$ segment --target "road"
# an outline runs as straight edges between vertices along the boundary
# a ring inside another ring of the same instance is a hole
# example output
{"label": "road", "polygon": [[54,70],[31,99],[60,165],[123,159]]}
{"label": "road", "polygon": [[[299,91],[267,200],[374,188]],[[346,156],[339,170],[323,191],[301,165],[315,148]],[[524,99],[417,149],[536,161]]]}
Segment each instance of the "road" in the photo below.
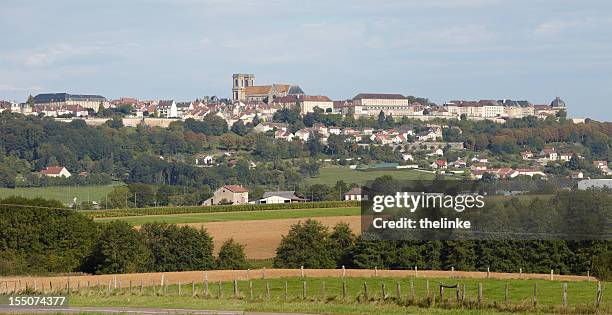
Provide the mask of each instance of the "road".
{"label": "road", "polygon": [[301,315],[294,313],[281,313],[259,312],[231,311],[207,310],[183,309],[175,309],[171,308],[167,309],[157,308],[143,308],[121,307],[78,307],[56,308],[18,308],[0,307],[0,313],[7,314],[27,314],[38,313],[42,314],[47,313],[55,314],[76,313],[124,314],[183,314],[206,315],[289,315]]}

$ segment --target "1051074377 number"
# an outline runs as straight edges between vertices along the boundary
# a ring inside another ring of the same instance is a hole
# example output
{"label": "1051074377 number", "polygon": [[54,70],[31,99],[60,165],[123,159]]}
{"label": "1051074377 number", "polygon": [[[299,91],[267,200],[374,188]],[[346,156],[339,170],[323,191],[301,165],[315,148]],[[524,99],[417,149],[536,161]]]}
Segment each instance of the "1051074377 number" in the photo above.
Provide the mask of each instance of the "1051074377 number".
{"label": "1051074377 number", "polygon": [[40,296],[36,295],[26,296],[12,296],[6,296],[2,304],[5,307],[35,307],[39,306],[48,307],[64,307],[68,305],[68,300],[66,296]]}

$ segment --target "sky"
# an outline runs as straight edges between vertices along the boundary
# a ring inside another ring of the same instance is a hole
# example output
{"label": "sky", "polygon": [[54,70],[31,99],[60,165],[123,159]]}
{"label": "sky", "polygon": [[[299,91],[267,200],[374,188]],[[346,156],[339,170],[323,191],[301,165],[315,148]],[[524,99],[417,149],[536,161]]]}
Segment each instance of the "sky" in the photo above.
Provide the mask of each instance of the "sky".
{"label": "sky", "polygon": [[279,1],[214,0],[88,1],[24,1],[2,0],[0,4],[0,99],[23,101],[31,94],[58,92],[81,94],[99,94],[111,99],[123,97],[185,101],[208,95],[231,97],[232,73],[255,73],[255,84],[288,83],[300,85],[308,95],[326,95],[335,100],[348,99],[361,92],[396,93],[426,97],[439,104],[452,100],[505,99],[528,100],[536,104],[549,104],[557,95],[567,103],[570,116],[612,121],[612,1],[528,0],[431,0]]}

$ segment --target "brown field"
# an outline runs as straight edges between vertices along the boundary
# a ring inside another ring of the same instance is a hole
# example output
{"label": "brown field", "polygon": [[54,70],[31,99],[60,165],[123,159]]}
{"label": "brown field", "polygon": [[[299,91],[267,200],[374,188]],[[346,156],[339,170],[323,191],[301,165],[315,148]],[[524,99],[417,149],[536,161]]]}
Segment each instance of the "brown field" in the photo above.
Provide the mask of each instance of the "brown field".
{"label": "brown field", "polygon": [[[249,259],[267,259],[275,256],[275,252],[281,240],[282,236],[287,234],[291,226],[301,221],[305,221],[305,218],[295,218],[291,219],[281,219],[246,221],[236,221],[216,222],[181,224],[196,227],[205,227],[210,234],[214,238],[215,252],[217,252],[224,241],[232,238],[236,241],[245,245],[245,253]],[[335,216],[333,217],[316,217],[310,218],[320,222],[330,228],[340,222],[344,222],[349,224],[354,233],[360,234],[360,216]]]}
{"label": "brown field", "polygon": [[[160,285],[163,277],[164,284],[191,283],[202,283],[206,277],[211,282],[256,279],[267,278],[300,277],[302,272],[298,269],[261,269],[259,270],[220,270],[153,273],[146,273],[111,275],[71,275],[48,277],[0,277],[0,293],[24,289],[28,287],[48,292],[50,287],[55,290],[66,288],[68,281],[72,289],[83,288],[88,286],[106,286],[110,285],[123,288],[129,287],[130,283],[135,286],[153,286]],[[346,269],[346,277],[412,277],[416,275],[414,270],[378,270]],[[487,278],[487,272],[438,271],[418,270],[416,274],[418,278],[466,278],[483,279]],[[550,280],[550,274],[533,274],[501,273],[491,272],[489,276],[492,279],[533,279]],[[304,277],[341,277],[343,272],[341,269],[304,269]],[[582,281],[589,280],[586,276],[554,275],[554,281]]]}

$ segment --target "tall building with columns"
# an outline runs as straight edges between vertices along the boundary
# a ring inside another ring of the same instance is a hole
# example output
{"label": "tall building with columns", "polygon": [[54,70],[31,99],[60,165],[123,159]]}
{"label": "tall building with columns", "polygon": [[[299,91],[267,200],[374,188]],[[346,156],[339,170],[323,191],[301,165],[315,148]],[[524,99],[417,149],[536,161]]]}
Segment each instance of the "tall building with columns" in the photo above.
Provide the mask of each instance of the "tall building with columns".
{"label": "tall building with columns", "polygon": [[233,78],[232,99],[235,101],[246,100],[246,88],[254,85],[254,78],[255,78],[254,74],[233,74]]}
{"label": "tall building with columns", "polygon": [[254,85],[254,80],[255,76],[252,74],[233,74],[232,93],[232,99],[235,101],[247,101],[264,102],[268,103],[272,102],[275,98],[290,95],[304,95],[304,91],[297,85],[283,84],[259,85],[259,86]]}

